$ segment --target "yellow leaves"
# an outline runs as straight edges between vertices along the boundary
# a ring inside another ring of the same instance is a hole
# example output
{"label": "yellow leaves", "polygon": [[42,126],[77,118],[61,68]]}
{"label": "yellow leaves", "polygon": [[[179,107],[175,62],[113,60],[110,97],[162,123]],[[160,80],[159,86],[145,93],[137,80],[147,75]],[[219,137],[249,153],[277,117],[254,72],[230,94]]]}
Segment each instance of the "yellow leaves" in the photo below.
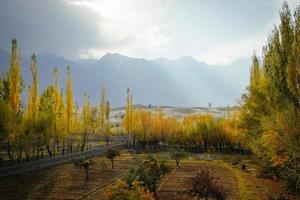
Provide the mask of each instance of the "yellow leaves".
{"label": "yellow leaves", "polygon": [[103,197],[106,200],[124,200],[122,199],[131,200],[154,200],[152,194],[143,187],[141,186],[139,182],[135,181],[133,183],[131,187],[130,187],[122,180],[118,179],[114,184],[106,188],[104,192]]}
{"label": "yellow leaves", "polygon": [[283,138],[279,136],[278,132],[274,131],[269,131],[269,132],[264,134],[261,139],[262,144],[265,149],[267,150],[267,154],[270,158],[274,166],[278,166],[279,165],[281,166],[285,164],[289,159],[289,157],[286,151],[285,150],[286,143],[284,139]]}
{"label": "yellow leaves", "polygon": [[14,38],[12,41],[12,50],[10,60],[10,68],[8,74],[9,94],[9,101],[10,105],[12,108],[14,115],[17,115],[19,113],[20,105],[20,97],[22,82],[21,73],[20,62],[19,51],[17,46],[17,42]]}
{"label": "yellow leaves", "polygon": [[134,113],[133,107],[133,103],[132,94],[131,96],[130,91],[128,87],[127,91],[126,106],[125,111],[125,115],[123,120],[122,123],[123,128],[125,132],[126,133],[128,134],[133,132],[133,111]]}
{"label": "yellow leaves", "polygon": [[31,87],[29,87],[28,101],[27,110],[27,119],[33,122],[34,123],[36,123],[38,115],[39,109],[39,105],[40,101],[39,94],[38,75],[37,63],[36,56],[33,54],[31,57],[31,66],[32,78],[32,82]]}
{"label": "yellow leaves", "polygon": [[66,109],[65,111],[66,115],[67,131],[69,137],[73,129],[73,111],[74,103],[73,90],[73,86],[71,73],[70,66],[68,66],[67,68],[67,72],[66,89]]}
{"label": "yellow leaves", "polygon": [[272,156],[271,161],[272,161],[274,166],[282,166],[289,160],[289,156],[286,154],[282,154],[280,155],[276,155]]}

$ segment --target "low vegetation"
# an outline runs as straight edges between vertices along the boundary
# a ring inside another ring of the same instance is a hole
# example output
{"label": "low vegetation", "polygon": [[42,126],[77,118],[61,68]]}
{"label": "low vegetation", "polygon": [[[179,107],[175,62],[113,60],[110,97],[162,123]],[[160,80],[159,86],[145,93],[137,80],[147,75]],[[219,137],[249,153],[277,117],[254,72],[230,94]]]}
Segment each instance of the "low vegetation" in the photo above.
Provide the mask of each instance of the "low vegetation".
{"label": "low vegetation", "polygon": [[87,182],[89,178],[88,171],[89,167],[94,164],[94,161],[92,160],[77,160],[79,161],[75,161],[74,165],[77,167],[80,167],[85,169],[86,180]]}
{"label": "low vegetation", "polygon": [[105,152],[106,159],[107,157],[111,162],[112,168],[114,171],[114,160],[117,156],[121,155],[120,154],[117,150],[110,148]]}
{"label": "low vegetation", "polygon": [[191,192],[196,195],[197,198],[205,198],[205,200],[209,198],[213,198],[218,200],[222,200],[226,198],[226,191],[220,183],[218,183],[218,177],[216,177],[208,166],[202,166],[197,173],[195,177],[192,178],[191,183]]}

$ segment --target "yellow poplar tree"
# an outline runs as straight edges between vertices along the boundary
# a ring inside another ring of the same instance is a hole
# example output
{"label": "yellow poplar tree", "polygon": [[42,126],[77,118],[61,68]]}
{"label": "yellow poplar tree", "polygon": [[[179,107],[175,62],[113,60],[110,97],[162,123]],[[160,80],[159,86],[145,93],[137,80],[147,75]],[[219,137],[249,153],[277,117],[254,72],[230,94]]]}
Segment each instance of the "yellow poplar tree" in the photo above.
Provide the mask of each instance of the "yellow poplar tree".
{"label": "yellow poplar tree", "polygon": [[53,92],[54,98],[54,108],[55,122],[54,126],[55,132],[55,137],[57,149],[58,153],[59,151],[59,138],[60,136],[58,130],[58,118],[61,113],[59,113],[59,111],[61,107],[61,93],[59,88],[58,77],[58,69],[56,68],[54,68],[52,72],[53,79],[53,83],[54,93]]}
{"label": "yellow poplar tree", "polygon": [[80,136],[81,144],[81,151],[83,151],[90,133],[91,129],[91,108],[89,100],[89,96],[85,94],[84,97],[84,102],[82,110],[82,128],[83,128],[82,132]]}
{"label": "yellow poplar tree", "polygon": [[100,135],[104,134],[105,130],[105,123],[106,107],[106,102],[107,94],[105,85],[103,84],[101,88],[100,104],[99,107],[99,131]]}
{"label": "yellow poplar tree", "polygon": [[11,106],[15,116],[16,115],[19,113],[20,107],[20,96],[22,83],[21,72],[20,61],[20,57],[16,39],[13,39],[12,42],[12,50],[10,60],[10,68],[8,73],[9,89],[9,100],[10,106]]}
{"label": "yellow poplar tree", "polygon": [[73,109],[74,103],[73,90],[73,86],[71,72],[70,66],[68,66],[67,68],[67,72],[66,89],[66,112],[65,110],[66,115],[67,133],[67,137],[69,137],[69,148],[72,154],[72,136],[73,120]]}
{"label": "yellow poplar tree", "polygon": [[18,131],[17,118],[18,113],[19,115],[20,108],[22,84],[21,70],[20,63],[20,59],[19,50],[17,44],[17,40],[13,38],[12,43],[12,50],[10,58],[10,66],[8,74],[8,89],[9,91],[8,102],[10,106],[13,113],[14,119],[15,124],[12,126],[12,130],[10,132],[7,143],[8,143],[8,154],[11,160],[13,157],[10,147],[10,142],[13,141],[13,143],[16,139]]}
{"label": "yellow poplar tree", "polygon": [[32,120],[33,123],[35,123],[37,119],[38,115],[39,107],[39,96],[38,91],[39,93],[38,76],[38,72],[36,56],[33,54],[31,57],[31,65],[32,79],[32,83],[29,89],[28,103],[27,108],[27,116],[28,120]]}
{"label": "yellow poplar tree", "polygon": [[29,87],[27,104],[26,115],[26,120],[24,125],[28,126],[27,127],[27,131],[25,131],[25,141],[24,148],[27,159],[28,159],[30,153],[30,149],[35,145],[32,142],[37,140],[37,138],[41,138],[37,136],[34,128],[37,122],[39,113],[39,86],[38,82],[39,82],[38,78],[38,74],[37,61],[35,54],[34,53],[31,57],[31,67],[30,67],[32,74],[32,82],[30,87]]}
{"label": "yellow poplar tree", "polygon": [[[126,142],[127,140],[127,136],[131,134],[132,134],[133,130],[133,110],[132,95],[130,94],[130,90],[128,87],[127,92],[126,105],[125,112],[125,116],[123,120],[122,125],[126,135]],[[133,139],[133,145],[135,145],[135,136]]]}
{"label": "yellow poplar tree", "polygon": [[110,123],[109,119],[110,115],[110,105],[108,101],[107,100],[105,111],[105,140],[107,144],[109,141],[110,134],[111,132],[110,127]]}

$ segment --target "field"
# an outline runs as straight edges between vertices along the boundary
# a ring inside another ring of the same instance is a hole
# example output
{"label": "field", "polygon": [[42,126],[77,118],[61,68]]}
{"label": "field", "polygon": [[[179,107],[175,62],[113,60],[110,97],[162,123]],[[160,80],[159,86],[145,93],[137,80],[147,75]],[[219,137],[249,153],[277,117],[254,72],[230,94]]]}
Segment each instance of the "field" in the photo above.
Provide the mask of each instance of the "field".
{"label": "field", "polygon": [[[158,198],[164,200],[182,200],[195,199],[189,193],[191,178],[196,174],[198,169],[204,165],[208,166],[218,178],[225,189],[228,199],[243,199],[247,200],[264,199],[269,199],[269,197],[277,197],[282,193],[290,199],[296,199],[296,197],[291,196],[281,184],[277,181],[272,179],[258,178],[258,174],[260,167],[249,156],[233,155],[211,154],[191,154],[180,163],[180,168],[176,168],[174,161],[169,159],[169,155],[166,151],[152,154],[159,160],[167,160],[172,167],[171,171],[160,180],[158,187]],[[107,186],[112,183],[118,178],[120,178],[130,169],[135,166],[137,158],[143,158],[147,155],[146,153],[138,154],[131,154],[123,150],[115,162],[116,166],[114,172],[111,168],[111,162],[102,156],[93,158],[95,164],[90,167],[89,174],[89,180],[85,182],[85,173],[84,169],[76,167],[73,163],[66,164],[32,173],[4,178],[0,183],[1,199],[101,199],[103,190]],[[247,167],[246,173],[240,169],[243,162]]]}
{"label": "field", "polygon": [[[221,185],[225,188],[227,199],[232,199],[236,200],[243,199],[247,200],[268,199],[271,197],[278,197],[282,194],[289,197],[289,199],[297,199],[289,194],[283,186],[278,181],[271,179],[258,178],[259,165],[255,164],[250,164],[248,158],[240,156],[228,156],[220,155],[214,160],[209,161],[205,159],[192,157],[188,160],[184,160],[180,168],[174,168],[161,182],[161,184],[158,190],[159,195],[159,199],[190,200],[195,198],[187,194],[190,188],[189,184],[190,180],[203,165],[207,166],[211,169],[213,173],[218,179]],[[247,163],[246,166],[250,167],[247,172],[241,171],[241,163]],[[240,160],[238,165],[232,165],[231,162],[236,162]]]}
{"label": "field", "polygon": [[133,166],[133,161],[132,156],[126,153],[122,153],[122,155],[115,160],[116,167],[114,171],[112,171],[110,162],[102,157],[93,158],[95,164],[89,168],[89,180],[85,182],[85,172],[83,168],[78,168],[72,163],[61,165],[57,167],[51,168],[28,174],[16,176],[12,176],[8,178],[4,178],[0,183],[1,199],[87,199],[96,196],[99,190],[122,175]]}

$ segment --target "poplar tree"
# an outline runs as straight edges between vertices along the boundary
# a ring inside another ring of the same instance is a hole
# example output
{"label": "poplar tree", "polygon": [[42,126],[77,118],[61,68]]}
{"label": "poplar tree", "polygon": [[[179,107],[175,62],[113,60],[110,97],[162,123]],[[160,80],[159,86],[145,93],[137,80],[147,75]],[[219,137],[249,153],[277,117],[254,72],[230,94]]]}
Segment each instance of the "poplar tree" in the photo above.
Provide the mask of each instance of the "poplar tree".
{"label": "poplar tree", "polygon": [[[10,106],[13,113],[13,125],[9,135],[7,143],[8,149],[8,155],[10,159],[13,159],[13,154],[11,151],[11,141],[13,142],[20,138],[18,134],[19,134],[18,125],[20,121],[20,118],[18,119],[20,112],[21,97],[22,85],[21,68],[20,63],[20,59],[19,50],[17,44],[17,40],[13,38],[12,43],[12,47],[11,51],[10,62],[9,61],[10,67],[8,73],[8,101]],[[19,140],[15,146],[21,146],[19,145],[21,141]]]}
{"label": "poplar tree", "polygon": [[109,101],[107,101],[105,109],[105,135],[104,133],[105,140],[108,145],[109,142],[111,129],[110,131],[110,107]]}
{"label": "poplar tree", "polygon": [[25,132],[24,130],[25,136],[25,145],[24,143],[25,149],[25,153],[27,161],[28,161],[30,152],[30,150],[36,145],[34,144],[41,141],[37,141],[40,137],[36,136],[38,135],[36,128],[36,124],[38,119],[39,111],[39,94],[38,75],[37,60],[35,55],[33,54],[31,57],[31,67],[30,67],[32,75],[32,82],[30,88],[29,86],[27,105],[26,114],[26,118],[24,126],[25,126]]}
{"label": "poplar tree", "polygon": [[295,12],[294,17],[295,22],[294,23],[294,34],[292,47],[290,55],[288,58],[287,71],[287,80],[288,86],[291,92],[294,96],[295,104],[298,107],[300,107],[300,98],[299,100],[300,94],[300,6],[298,6]]}
{"label": "poplar tree", "polygon": [[105,118],[106,110],[107,94],[105,85],[103,84],[101,87],[100,106],[99,104],[99,129],[100,135],[103,134],[104,134],[105,128]]}
{"label": "poplar tree", "polygon": [[265,167],[270,168],[294,191],[300,193],[299,187],[300,177],[290,174],[299,174],[299,162],[300,158],[299,139],[299,132],[300,128],[299,124],[300,116],[299,104],[300,86],[300,32],[299,13],[300,7],[298,6],[293,17],[286,2],[284,2],[280,13],[280,25],[274,29],[269,38],[267,45],[263,48],[262,63],[260,67],[258,67],[256,60],[253,60],[253,65],[251,69],[251,75],[250,83],[247,94],[243,95],[243,104],[241,110],[241,122],[240,124],[241,130],[245,136],[244,140],[251,149],[254,154],[265,164]]}
{"label": "poplar tree", "polygon": [[89,96],[86,94],[84,94],[84,101],[82,111],[82,122],[83,128],[81,136],[81,151],[83,151],[87,141],[89,134],[90,130],[91,118],[90,113],[91,115],[91,109],[89,100]]}
{"label": "poplar tree", "polygon": [[[126,133],[126,143],[127,141],[127,137],[131,135],[132,137],[132,133],[133,113],[133,109],[132,96],[128,87],[127,89],[126,106],[125,110],[125,114],[124,119],[122,125]],[[135,146],[135,138],[133,138],[133,146]]]}
{"label": "poplar tree", "polygon": [[54,68],[52,72],[53,82],[53,86],[54,92],[53,90],[54,106],[54,117],[55,121],[54,125],[55,133],[55,137],[57,150],[58,152],[60,151],[59,144],[59,138],[60,136],[58,130],[58,122],[59,124],[58,118],[61,113],[59,113],[61,106],[61,93],[59,87],[58,77],[58,73],[59,73],[57,68]]}
{"label": "poplar tree", "polygon": [[73,90],[73,86],[71,72],[70,66],[67,67],[67,72],[66,89],[66,116],[67,132],[67,136],[69,139],[69,148],[72,154],[72,148],[73,144],[72,143],[72,137],[73,119],[73,109],[74,103]]}
{"label": "poplar tree", "polygon": [[28,100],[27,109],[28,119],[33,121],[33,123],[35,123],[37,119],[38,115],[39,105],[39,86],[38,73],[37,60],[35,55],[33,54],[31,57],[31,67],[32,77],[32,81],[31,85],[29,89]]}
{"label": "poplar tree", "polygon": [[12,43],[12,49],[10,59],[10,66],[8,74],[9,94],[9,101],[10,105],[12,108],[14,115],[17,115],[19,113],[20,109],[21,96],[22,84],[21,70],[19,50],[17,44],[17,40],[13,38]]}

